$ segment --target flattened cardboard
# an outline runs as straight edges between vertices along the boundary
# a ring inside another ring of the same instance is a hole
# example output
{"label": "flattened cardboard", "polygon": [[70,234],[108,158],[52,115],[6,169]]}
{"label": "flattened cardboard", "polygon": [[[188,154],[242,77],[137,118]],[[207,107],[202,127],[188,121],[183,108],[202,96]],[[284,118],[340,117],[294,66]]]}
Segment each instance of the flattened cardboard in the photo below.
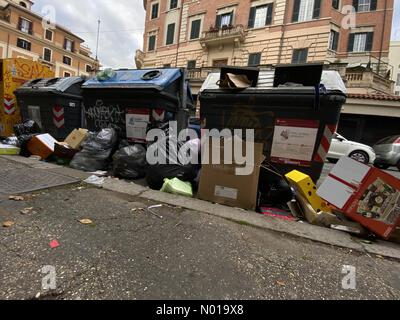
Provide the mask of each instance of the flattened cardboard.
{"label": "flattened cardboard", "polygon": [[[244,167],[235,163],[231,164],[224,164],[223,158],[224,146],[227,143],[231,143],[231,139],[225,139],[225,142],[221,142],[221,165],[203,165],[201,175],[198,196],[200,199],[225,205],[250,210],[255,210],[257,205],[257,195],[260,171],[260,167],[265,158],[263,154],[263,144],[256,143],[254,150],[254,164],[252,164],[252,174],[245,176],[236,175],[236,169]],[[246,150],[243,140],[243,150]]]}
{"label": "flattened cardboard", "polygon": [[[359,223],[366,228],[384,239],[389,239],[392,234],[400,224],[400,180],[376,168],[371,168],[344,156],[338,163],[329,176],[320,187],[317,193],[325,200],[336,207],[340,211],[344,213],[351,219]],[[338,199],[338,195],[342,195],[345,200]]]}

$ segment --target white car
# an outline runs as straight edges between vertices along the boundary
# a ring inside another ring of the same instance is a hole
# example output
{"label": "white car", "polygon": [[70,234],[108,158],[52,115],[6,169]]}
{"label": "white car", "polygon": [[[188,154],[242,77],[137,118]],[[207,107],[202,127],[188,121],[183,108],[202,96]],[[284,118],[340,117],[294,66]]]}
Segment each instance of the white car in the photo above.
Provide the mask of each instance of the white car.
{"label": "white car", "polygon": [[335,162],[344,156],[347,156],[362,163],[366,164],[375,163],[376,155],[372,147],[359,143],[348,140],[339,134],[335,133],[332,141],[330,149],[328,153],[327,158],[330,162]]}

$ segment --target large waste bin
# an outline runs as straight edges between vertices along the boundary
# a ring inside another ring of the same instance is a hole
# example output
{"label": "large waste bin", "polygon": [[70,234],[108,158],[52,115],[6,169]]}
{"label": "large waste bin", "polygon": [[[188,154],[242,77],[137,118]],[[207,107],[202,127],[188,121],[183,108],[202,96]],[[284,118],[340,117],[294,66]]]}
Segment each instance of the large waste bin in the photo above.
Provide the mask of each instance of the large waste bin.
{"label": "large waste bin", "polygon": [[320,177],[331,141],[338,124],[342,107],[346,100],[346,88],[338,72],[326,70],[320,73],[320,83],[315,86],[311,86],[288,83],[286,85],[274,87],[275,71],[260,71],[257,87],[240,90],[230,90],[222,89],[216,84],[220,78],[220,73],[210,74],[200,91],[201,119],[205,129],[254,129],[255,141],[264,143],[264,154],[269,162],[273,164],[282,174],[286,174],[296,169],[310,175],[316,182]]}
{"label": "large waste bin", "polygon": [[194,102],[184,69],[153,69],[151,70],[116,70],[114,75],[107,80],[89,79],[82,87],[85,106],[86,121],[88,129],[92,131],[98,131],[104,128],[114,128],[119,134],[121,138],[140,143],[145,141],[148,130],[159,127],[169,121],[176,120],[178,124],[178,130],[187,128],[189,121],[189,110],[194,108]]}
{"label": "large waste bin", "polygon": [[42,77],[54,77],[54,72],[44,65],[38,62],[20,58],[13,58],[11,59],[0,59],[0,137],[10,137],[13,133],[13,127],[17,124],[21,122],[21,113],[14,94],[15,90],[26,82],[30,80]]}
{"label": "large waste bin", "polygon": [[62,141],[75,129],[84,128],[83,99],[81,93],[81,87],[85,80],[83,77],[67,77],[63,78],[50,78],[31,80],[16,90],[15,94],[21,109],[23,120],[31,119],[38,123],[43,132],[49,133],[57,140]]}

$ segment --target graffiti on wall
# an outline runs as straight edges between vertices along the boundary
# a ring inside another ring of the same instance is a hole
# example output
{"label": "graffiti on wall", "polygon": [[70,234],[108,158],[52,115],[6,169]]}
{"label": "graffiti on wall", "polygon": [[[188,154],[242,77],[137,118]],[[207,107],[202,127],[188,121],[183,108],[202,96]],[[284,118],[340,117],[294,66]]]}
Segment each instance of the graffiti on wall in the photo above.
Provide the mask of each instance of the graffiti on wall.
{"label": "graffiti on wall", "polygon": [[104,104],[103,100],[98,99],[95,104],[95,105],[87,109],[86,112],[87,118],[96,128],[100,129],[109,128],[113,128],[120,131],[122,126],[125,127],[126,121],[125,110],[118,105],[119,104],[113,105],[108,105]]}

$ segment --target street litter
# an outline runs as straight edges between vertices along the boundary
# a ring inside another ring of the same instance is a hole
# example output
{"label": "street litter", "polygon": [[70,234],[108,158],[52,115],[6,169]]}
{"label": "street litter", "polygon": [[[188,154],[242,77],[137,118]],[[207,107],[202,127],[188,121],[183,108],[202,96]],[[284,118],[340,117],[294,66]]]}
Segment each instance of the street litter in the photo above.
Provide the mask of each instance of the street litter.
{"label": "street litter", "polygon": [[21,196],[17,196],[11,195],[10,197],[9,195],[9,200],[18,201],[24,201],[25,199],[25,198]]}
{"label": "street litter", "polygon": [[2,222],[4,223],[2,224],[4,228],[9,228],[15,225],[15,222],[11,221],[4,221],[6,222]]}
{"label": "street litter", "polygon": [[58,241],[56,240],[52,240],[49,245],[50,245],[50,248],[53,249],[58,248],[60,245]]}
{"label": "street litter", "polygon": [[186,182],[182,181],[177,178],[173,178],[175,179],[165,179],[164,182],[165,180],[163,187],[161,188],[161,192],[162,192],[189,197],[193,197],[193,190],[192,185],[190,182]]}
{"label": "street litter", "polygon": [[382,238],[388,240],[400,224],[400,180],[376,168],[372,168],[347,157],[342,157],[318,190],[318,195],[347,216]]}
{"label": "street litter", "polygon": [[55,144],[58,142],[49,134],[41,134],[43,135],[38,135],[31,138],[29,141],[27,146],[28,150],[32,155],[41,157],[42,161],[48,158],[53,154],[55,149]]}
{"label": "street litter", "polygon": [[162,204],[158,205],[154,205],[147,208],[147,211],[151,213],[153,215],[160,219],[163,219],[163,216],[160,215],[153,211],[153,209],[160,208],[164,207],[163,206]]}
{"label": "street litter", "polygon": [[94,185],[99,186],[103,185],[105,181],[105,178],[103,177],[99,177],[95,175],[93,175],[91,176],[85,180],[83,181],[86,183]]}
{"label": "street litter", "polygon": [[266,216],[282,219],[288,221],[296,221],[296,218],[293,217],[290,212],[287,212],[287,211],[275,208],[270,208],[262,207],[260,208],[261,214],[262,214]]}
{"label": "street litter", "polygon": [[4,144],[0,143],[0,155],[19,155],[21,150],[21,149],[15,146],[11,145]]}
{"label": "street litter", "polygon": [[34,210],[33,212],[34,208],[32,207],[27,208],[23,209],[19,212],[23,215],[32,214],[36,213]]}

